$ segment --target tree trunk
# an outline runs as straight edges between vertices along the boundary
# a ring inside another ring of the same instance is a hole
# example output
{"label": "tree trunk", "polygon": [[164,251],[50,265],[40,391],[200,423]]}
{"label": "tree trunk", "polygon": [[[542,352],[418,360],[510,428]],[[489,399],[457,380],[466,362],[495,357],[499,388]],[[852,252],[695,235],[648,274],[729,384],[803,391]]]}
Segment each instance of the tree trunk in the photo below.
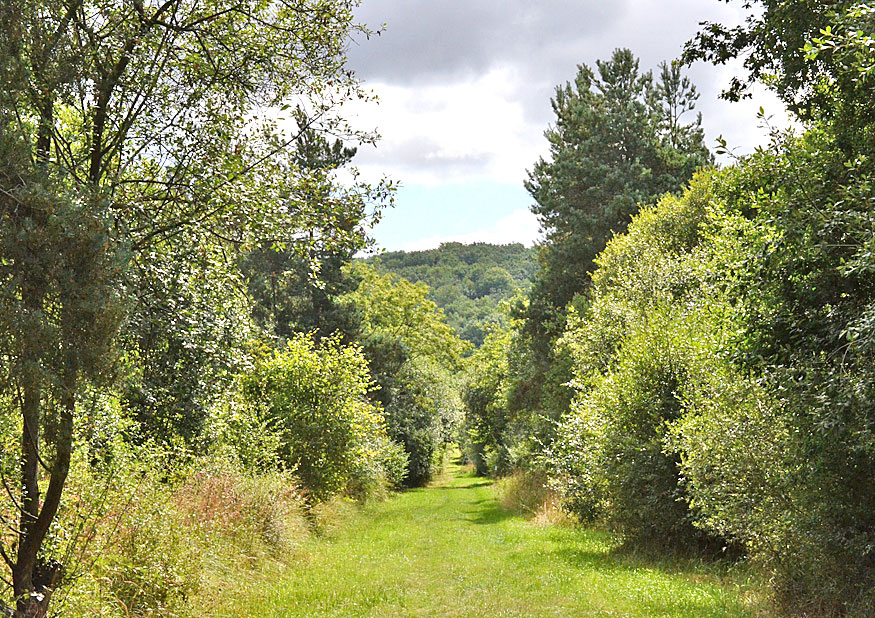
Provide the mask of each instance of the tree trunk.
{"label": "tree trunk", "polygon": [[[19,541],[15,562],[12,566],[13,589],[16,600],[16,618],[46,618],[52,593],[63,577],[63,565],[55,561],[47,561],[39,558],[39,552],[59,509],[62,492],[69,470],[73,444],[73,428],[78,372],[77,352],[67,341],[57,434],[54,441],[55,455],[47,490],[41,505],[38,481],[40,458],[40,426],[42,383],[38,353],[28,349],[25,355],[25,377],[23,381],[24,399],[22,409],[23,422],[22,441],[22,486]],[[29,311],[39,306],[42,296],[29,290],[26,300]]]}

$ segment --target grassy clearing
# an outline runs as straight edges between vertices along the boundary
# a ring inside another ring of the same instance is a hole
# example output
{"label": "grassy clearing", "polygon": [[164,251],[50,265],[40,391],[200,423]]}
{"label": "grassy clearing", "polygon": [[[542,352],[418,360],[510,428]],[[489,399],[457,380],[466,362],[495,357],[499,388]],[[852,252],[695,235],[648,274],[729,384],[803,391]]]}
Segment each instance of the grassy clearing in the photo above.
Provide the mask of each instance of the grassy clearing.
{"label": "grassy clearing", "polygon": [[228,590],[230,607],[210,613],[218,616],[305,617],[447,617],[626,616],[688,618],[735,617],[761,615],[750,600],[752,588],[717,567],[671,560],[661,564],[615,552],[608,534],[559,526],[539,526],[500,507],[491,483],[458,466],[449,466],[447,473],[429,488],[410,491],[382,503],[370,505],[323,537],[309,540],[279,579],[277,571],[241,584],[240,590]]}

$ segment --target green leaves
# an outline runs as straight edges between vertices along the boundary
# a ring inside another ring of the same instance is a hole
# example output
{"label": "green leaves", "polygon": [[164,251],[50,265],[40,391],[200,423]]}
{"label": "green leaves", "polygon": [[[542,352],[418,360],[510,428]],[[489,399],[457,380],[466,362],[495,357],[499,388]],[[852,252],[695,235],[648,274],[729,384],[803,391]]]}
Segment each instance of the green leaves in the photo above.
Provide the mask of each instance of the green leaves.
{"label": "green leaves", "polygon": [[380,461],[381,455],[376,448],[386,437],[384,420],[379,410],[370,403],[367,397],[374,387],[369,374],[367,362],[360,349],[353,346],[343,346],[338,339],[328,339],[317,347],[310,336],[300,335],[289,340],[287,348],[259,361],[253,370],[242,377],[242,391],[245,399],[271,427],[281,435],[281,454],[285,463],[299,476],[303,485],[317,501],[324,500],[345,489],[351,483],[353,471]]}
{"label": "green leaves", "polygon": [[540,268],[533,285],[526,331],[541,351],[561,334],[562,321],[558,316],[573,298],[587,288],[594,260],[613,234],[622,233],[641,204],[651,203],[666,192],[678,192],[697,169],[711,162],[711,157],[704,145],[700,117],[687,124],[684,115],[693,110],[697,94],[694,85],[680,73],[680,66],[663,64],[656,86],[651,72],[641,73],[637,58],[627,49],[616,49],[610,60],[597,62],[597,71],[582,65],[574,83],[557,88],[553,104],[557,124],[545,133],[550,145],[550,159],[539,160],[530,172],[526,187],[537,203],[533,208],[547,234],[547,243],[540,248]]}
{"label": "green leaves", "polygon": [[404,446],[409,458],[406,482],[411,485],[419,485],[429,480],[436,464],[435,458],[445,444],[451,440],[458,425],[460,405],[454,375],[461,367],[463,355],[471,346],[457,337],[445,321],[443,313],[428,297],[428,287],[423,283],[414,284],[392,274],[382,275],[366,263],[355,263],[348,270],[361,280],[358,288],[340,299],[357,311],[361,320],[361,337],[369,358],[372,372],[381,389],[374,395],[382,401],[387,418],[389,435]]}

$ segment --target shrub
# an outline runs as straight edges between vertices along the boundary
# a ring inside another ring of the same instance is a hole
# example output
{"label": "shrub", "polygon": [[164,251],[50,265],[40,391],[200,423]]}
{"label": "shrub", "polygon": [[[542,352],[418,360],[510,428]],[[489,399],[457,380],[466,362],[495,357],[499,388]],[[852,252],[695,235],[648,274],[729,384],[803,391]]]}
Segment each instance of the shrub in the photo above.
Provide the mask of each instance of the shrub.
{"label": "shrub", "polygon": [[385,422],[379,410],[366,399],[372,387],[366,360],[358,347],[343,346],[337,338],[324,340],[318,347],[310,336],[299,335],[289,341],[286,349],[260,361],[241,381],[244,400],[257,411],[258,417],[266,421],[266,427],[280,436],[280,455],[288,467],[294,470],[312,499],[318,501],[324,500],[346,488],[357,468],[376,462],[376,453],[367,445],[385,436]]}
{"label": "shrub", "polygon": [[402,445],[385,435],[376,435],[361,446],[360,451],[355,457],[356,464],[352,471],[346,489],[346,494],[360,502],[365,502],[370,499],[383,497],[387,489],[400,489],[407,475],[409,458]]}
{"label": "shrub", "polygon": [[548,479],[546,473],[539,471],[519,470],[499,480],[496,485],[500,504],[506,510],[524,516],[541,525],[551,525],[568,524],[570,520],[566,512],[561,508],[558,494],[548,486]]}
{"label": "shrub", "polygon": [[391,397],[386,408],[388,434],[403,447],[409,460],[403,484],[412,487],[421,486],[430,480],[440,464],[446,444],[452,439],[458,421],[456,417],[460,402],[448,371],[443,367],[426,359],[408,360],[399,371],[393,384]]}
{"label": "shrub", "polygon": [[607,374],[591,380],[587,389],[573,403],[570,417],[565,421],[555,459],[558,481],[570,501],[569,506],[583,519],[601,518],[629,541],[655,546],[696,547],[710,540],[693,525],[694,517],[686,494],[675,453],[665,448],[668,427],[685,413],[684,392],[699,375],[707,372],[714,355],[708,340],[689,324],[695,319],[676,319],[664,309],[653,311],[646,322],[636,324],[624,339],[614,367]]}
{"label": "shrub", "polygon": [[776,598],[790,614],[871,616],[875,607],[875,485],[875,446],[871,400],[875,397],[873,362],[875,283],[871,246],[871,209],[873,169],[869,158],[847,159],[847,145],[820,128],[799,136],[777,136],[774,143],[725,172],[720,192],[726,213],[716,219],[702,250],[709,298],[722,298],[736,326],[721,348],[734,367],[732,371],[715,370],[690,399],[690,414],[679,422],[673,432],[688,490],[705,526],[743,541],[753,559],[766,566]]}
{"label": "shrub", "polygon": [[656,207],[643,209],[633,220],[626,234],[614,238],[598,258],[590,295],[578,298],[569,314],[567,331],[560,343],[574,361],[573,385],[578,392],[567,416],[561,421],[557,440],[549,452],[553,475],[552,484],[565,497],[567,507],[582,519],[602,519],[631,542],[665,546],[694,546],[710,540],[693,525],[694,515],[684,491],[676,454],[665,449],[667,427],[685,412],[684,392],[688,384],[707,368],[716,351],[714,340],[723,329],[717,308],[701,301],[701,278],[696,259],[697,247],[706,224],[714,189],[714,173],[699,174],[681,198],[666,196]]}

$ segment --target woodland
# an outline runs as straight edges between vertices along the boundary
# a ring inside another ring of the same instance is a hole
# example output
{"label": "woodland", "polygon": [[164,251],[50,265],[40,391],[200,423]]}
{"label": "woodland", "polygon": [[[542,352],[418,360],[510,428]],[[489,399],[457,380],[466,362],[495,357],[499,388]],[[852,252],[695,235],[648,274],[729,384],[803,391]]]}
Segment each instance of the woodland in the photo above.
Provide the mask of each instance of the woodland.
{"label": "woodland", "polygon": [[[397,181],[365,182],[353,167],[357,149],[378,139],[345,121],[342,105],[372,96],[345,63],[350,38],[377,35],[353,17],[358,0],[62,0],[2,0],[0,12],[0,611],[15,618],[56,616],[442,615],[610,615],[867,617],[875,613],[875,189],[875,7],[852,0],[735,0],[748,14],[740,27],[705,22],[675,60],[646,71],[630,49],[611,50],[555,88],[548,155],[532,163],[524,182],[545,238],[536,247],[446,244],[437,250],[360,257],[374,245],[368,232],[392,204]],[[687,65],[738,61],[745,71],[722,95],[736,101],[763,85],[778,96],[796,121],[749,155],[737,156],[724,140],[709,151]],[[341,566],[356,556],[367,582]],[[431,597],[404,597],[419,586]]]}
{"label": "woodland", "polygon": [[423,282],[429,288],[429,297],[444,312],[447,322],[460,337],[479,347],[483,342],[490,324],[506,322],[507,311],[501,306],[529,288],[537,267],[534,249],[518,244],[507,245],[444,243],[437,249],[408,252],[392,252],[382,253],[367,260],[382,272],[394,274],[413,283]]}

